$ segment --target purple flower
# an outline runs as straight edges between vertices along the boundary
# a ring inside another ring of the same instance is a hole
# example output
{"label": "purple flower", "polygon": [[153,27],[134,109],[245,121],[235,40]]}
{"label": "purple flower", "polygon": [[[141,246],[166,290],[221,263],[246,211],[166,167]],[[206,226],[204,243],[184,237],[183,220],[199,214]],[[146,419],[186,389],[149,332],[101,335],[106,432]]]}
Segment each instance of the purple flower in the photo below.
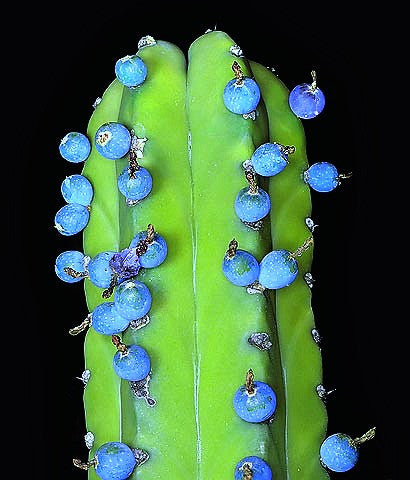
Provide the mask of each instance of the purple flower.
{"label": "purple flower", "polygon": [[126,248],[120,252],[113,255],[109,262],[110,267],[117,276],[122,279],[128,279],[136,275],[139,271],[140,267],[139,258],[135,252],[135,248]]}

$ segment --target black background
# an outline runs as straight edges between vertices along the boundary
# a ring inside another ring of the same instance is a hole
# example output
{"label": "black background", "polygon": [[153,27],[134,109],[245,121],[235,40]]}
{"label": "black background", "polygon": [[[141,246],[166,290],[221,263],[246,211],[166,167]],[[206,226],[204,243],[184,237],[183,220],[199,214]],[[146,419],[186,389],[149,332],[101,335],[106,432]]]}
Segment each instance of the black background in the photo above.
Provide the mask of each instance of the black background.
{"label": "black background", "polygon": [[[276,69],[277,75],[290,87],[310,80],[310,70],[317,69],[319,85],[325,93],[327,102],[324,112],[314,120],[304,122],[310,162],[329,161],[337,166],[340,172],[353,172],[354,176],[329,195],[312,192],[314,221],[318,224],[313,274],[316,279],[313,302],[317,326],[323,338],[322,349],[325,388],[337,390],[328,400],[329,433],[343,432],[356,436],[377,425],[377,438],[362,447],[358,465],[349,474],[333,474],[332,479],[395,479],[394,430],[395,389],[391,374],[395,366],[391,356],[394,349],[395,293],[386,278],[385,263],[389,260],[399,269],[394,250],[388,250],[392,219],[385,216],[392,188],[386,164],[396,161],[389,148],[398,141],[390,132],[388,73],[392,60],[387,45],[391,41],[390,20],[383,10],[360,11],[352,6],[321,8],[317,3],[285,6],[257,3],[245,7],[231,3],[226,6],[197,3],[81,4],[72,3],[60,7],[17,6],[10,16],[13,32],[4,44],[6,69],[4,99],[13,101],[8,120],[12,126],[14,168],[18,169],[20,193],[11,203],[9,222],[19,253],[18,282],[30,263],[32,273],[26,279],[23,294],[18,293],[15,300],[24,334],[29,375],[25,375],[19,400],[17,418],[22,419],[22,425],[14,430],[29,432],[31,470],[31,478],[85,478],[85,473],[72,468],[72,456],[85,457],[82,383],[74,378],[83,371],[82,337],[69,337],[66,330],[82,320],[87,312],[81,284],[67,285],[57,279],[53,271],[55,257],[63,250],[82,249],[81,236],[61,237],[53,227],[54,214],[64,204],[59,191],[62,178],[81,171],[81,166],[65,162],[58,154],[58,142],[69,131],[85,131],[95,98],[101,95],[113,76],[113,66],[117,58],[136,51],[138,38],[146,34],[175,43],[186,52],[191,42],[209,28],[223,29],[236,40],[249,58]],[[35,202],[28,207],[27,200],[34,196]]]}

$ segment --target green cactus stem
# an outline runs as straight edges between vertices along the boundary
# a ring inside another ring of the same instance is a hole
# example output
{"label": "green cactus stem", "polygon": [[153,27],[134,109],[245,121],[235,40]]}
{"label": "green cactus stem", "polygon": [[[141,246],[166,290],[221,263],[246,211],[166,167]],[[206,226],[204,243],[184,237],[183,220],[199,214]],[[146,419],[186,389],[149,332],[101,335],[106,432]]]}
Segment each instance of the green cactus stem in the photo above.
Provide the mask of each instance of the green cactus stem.
{"label": "green cactus stem", "polygon": [[[119,337],[104,336],[89,328],[85,340],[85,367],[91,373],[84,392],[86,427],[95,440],[90,452],[90,463],[99,445],[116,440],[149,453],[149,460],[134,470],[131,480],[194,479],[198,480],[231,479],[238,460],[255,454],[269,463],[276,480],[324,480],[329,477],[319,462],[319,448],[326,431],[327,413],[316,390],[322,375],[320,351],[312,336],[314,321],[311,305],[311,291],[303,278],[310,270],[313,254],[311,233],[305,222],[311,211],[310,192],[301,175],[307,166],[303,127],[287,106],[288,90],[269,70],[238,55],[239,48],[227,34],[213,30],[197,39],[188,50],[188,68],[183,54],[177,47],[162,41],[141,42],[138,54],[147,66],[147,79],[136,88],[128,89],[115,80],[104,93],[89,122],[88,135],[94,145],[82,173],[93,183],[94,195],[89,223],[84,232],[84,254],[93,257],[103,251],[119,251],[127,247],[135,234],[153,226],[168,242],[168,258],[157,268],[140,270],[137,278],[148,286],[153,298],[149,316],[135,322]],[[256,283],[247,288],[234,286],[224,277],[221,266],[225,252],[235,252],[238,245],[260,259],[274,248],[285,248],[298,257],[299,275],[293,284],[276,292],[265,290]],[[275,388],[278,406],[273,421],[250,425],[236,415],[232,404],[235,391],[242,385],[247,371],[247,388],[252,389],[253,376]],[[116,346],[140,344],[150,355],[152,371],[146,382],[128,382],[117,377],[111,365]],[[243,167],[258,146],[269,141],[284,144],[293,157],[284,171],[270,180],[257,177]],[[98,127],[107,122],[120,122],[133,132],[133,151],[121,160],[106,160],[97,151],[93,140]],[[254,77],[263,94],[255,113],[243,116],[231,113],[224,105],[222,91],[234,75],[239,83],[246,77]],[[271,194],[272,212],[256,225],[245,224],[235,215],[234,200],[247,181],[254,191],[259,186]],[[153,188],[149,196],[136,204],[127,202],[117,189],[117,177],[128,164],[132,175],[143,165],[153,177]],[[85,277],[85,291],[89,312],[104,301],[111,301],[116,282],[103,292]],[[93,467],[88,472],[89,480],[98,480]],[[244,478],[251,480],[252,472],[244,466]]]}

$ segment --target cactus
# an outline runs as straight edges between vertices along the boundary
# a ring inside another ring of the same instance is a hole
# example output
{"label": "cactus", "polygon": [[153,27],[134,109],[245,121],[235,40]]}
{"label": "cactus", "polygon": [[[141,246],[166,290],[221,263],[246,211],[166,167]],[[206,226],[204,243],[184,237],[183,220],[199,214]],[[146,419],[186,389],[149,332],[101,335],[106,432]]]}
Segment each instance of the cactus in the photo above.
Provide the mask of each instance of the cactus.
{"label": "cactus", "polygon": [[[153,301],[147,317],[132,323],[120,336],[104,335],[89,327],[85,341],[85,369],[90,374],[83,393],[87,428],[92,438],[89,463],[75,461],[76,465],[89,470],[89,480],[97,479],[95,454],[102,445],[120,442],[137,450],[137,466],[129,478],[145,480],[233,478],[236,464],[245,457],[258,456],[269,464],[276,480],[326,480],[329,475],[320,463],[319,450],[327,429],[326,409],[317,391],[322,375],[320,350],[316,341],[308,276],[313,256],[310,190],[302,175],[308,167],[303,127],[288,105],[289,91],[269,69],[247,60],[233,40],[221,31],[210,31],[196,40],[189,49],[187,66],[183,53],[172,44],[144,37],[137,54],[147,68],[147,76],[137,87],[128,87],[116,80],[108,87],[90,119],[87,133],[93,147],[82,172],[94,188],[89,221],[84,231],[84,255],[93,258],[101,252],[118,252],[129,247],[136,233],[153,227],[167,240],[168,256],[158,268],[142,268],[135,277],[149,288]],[[224,255],[234,252],[238,246],[260,260],[273,249],[289,250],[299,271],[293,284],[273,291],[256,282],[243,288],[232,284],[224,277],[221,266]],[[239,386],[251,390],[254,378],[271,386],[276,394],[277,406],[274,416],[259,424],[247,423],[237,416],[231,402]],[[121,351],[136,343],[149,353],[152,370],[144,383],[124,381],[114,372],[112,360],[117,348]],[[232,77],[255,79],[262,94],[256,111],[243,115],[231,112],[224,104],[223,91]],[[257,177],[247,163],[257,147],[267,142],[283,144],[292,155],[285,170],[272,178]],[[94,138],[102,125],[116,121],[132,132],[130,153],[117,160],[104,158]],[[248,183],[255,191],[259,188],[269,192],[271,213],[257,222],[242,222],[234,212],[235,197]],[[152,175],[152,191],[139,202],[127,201],[116,185],[118,176],[129,166],[131,174],[140,165]],[[116,282],[103,291],[85,277],[85,292],[90,316],[75,333],[92,324],[92,312],[101,302],[115,302]],[[244,462],[243,479],[253,479],[251,467]]]}

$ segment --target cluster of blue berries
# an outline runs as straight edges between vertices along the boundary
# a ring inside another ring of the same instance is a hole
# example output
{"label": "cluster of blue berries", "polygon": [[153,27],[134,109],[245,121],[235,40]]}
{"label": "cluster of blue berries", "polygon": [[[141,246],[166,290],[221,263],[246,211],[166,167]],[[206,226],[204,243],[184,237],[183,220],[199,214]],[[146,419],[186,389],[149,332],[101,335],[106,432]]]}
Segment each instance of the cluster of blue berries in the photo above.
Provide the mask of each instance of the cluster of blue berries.
{"label": "cluster of blue berries", "polygon": [[122,124],[115,122],[110,122],[100,126],[95,135],[95,145],[100,155],[107,159],[114,160],[120,159],[129,153],[129,166],[125,167],[118,177],[117,182],[118,188],[121,193],[126,199],[128,205],[133,205],[146,197],[152,191],[152,178],[148,170],[140,166],[137,159],[142,157],[142,151],[147,139],[139,139]]}
{"label": "cluster of blue berries", "polygon": [[262,289],[279,289],[289,286],[296,278],[298,274],[298,263],[295,257],[300,256],[313,242],[313,237],[309,237],[302,246],[293,253],[287,250],[283,249],[274,250],[268,253],[259,263],[252,254],[244,250],[238,249],[238,242],[234,239],[230,242],[222,263],[222,270],[226,278],[235,285],[240,286],[250,286],[256,282]]}
{"label": "cluster of blue berries", "polygon": [[[144,198],[152,191],[152,178],[148,170],[138,164],[137,158],[142,158],[142,152],[146,139],[139,139],[123,125],[117,122],[108,122],[99,127],[94,137],[96,149],[101,156],[107,159],[114,160],[122,158],[129,153],[130,165],[123,170],[119,176],[117,182],[119,191],[126,199],[128,205],[133,205]],[[56,213],[55,220],[55,226],[62,235],[70,236],[80,232],[88,225],[90,206],[93,195],[92,186],[88,179],[81,175],[72,175],[64,180],[61,189],[64,198],[67,204]],[[118,80],[128,87],[135,88],[146,80],[147,71],[143,61],[137,56],[127,56],[117,61],[115,69]],[[91,145],[89,139],[84,134],[77,132],[69,132],[61,141],[59,148],[61,156],[68,161],[74,163],[84,162],[91,153]]]}
{"label": "cluster of blue berries", "polygon": [[[71,175],[64,180],[61,185],[61,192],[64,199],[67,203],[56,213],[54,223],[58,232],[66,236],[70,236],[80,232],[87,226],[89,219],[91,202],[93,197],[93,188],[89,180],[85,177],[81,175]],[[88,157],[91,151],[91,145],[89,139],[81,133],[77,132],[69,132],[61,141],[59,148],[59,152],[63,158],[72,163],[77,163],[84,162]]]}
{"label": "cluster of blue berries", "polygon": [[[88,223],[89,217],[90,206],[93,196],[93,187],[87,178],[81,175],[71,175],[64,180],[61,185],[61,192],[63,197],[67,204],[59,210],[55,216],[55,227],[62,235],[69,236],[73,235],[83,230]],[[62,139],[59,149],[62,156],[67,160],[74,163],[78,163],[84,161],[89,155],[91,148],[89,140],[85,135],[75,132],[71,132]]]}
{"label": "cluster of blue berries", "polygon": [[105,289],[102,296],[108,299],[114,291],[114,301],[105,302],[97,306],[81,325],[70,330],[71,335],[76,335],[90,326],[98,333],[102,335],[111,335],[114,344],[118,350],[113,359],[113,369],[121,379],[135,382],[142,380],[148,376],[151,370],[151,363],[150,358],[146,350],[138,345],[124,345],[118,336],[128,328],[131,322],[139,320],[147,315],[151,307],[152,299],[150,290],[146,285],[135,278],[141,268],[155,268],[163,263],[167,255],[168,250],[166,240],[155,231],[153,226],[149,224],[147,230],[139,232],[135,235],[128,247],[118,252],[101,252],[91,259],[84,256],[81,252],[73,251],[64,252],[57,257],[55,268],[56,274],[61,280],[71,283],[87,277],[97,287]]}
{"label": "cluster of blue berries", "polygon": [[[99,334],[115,336],[126,330],[132,321],[139,320],[147,315],[151,307],[152,299],[150,291],[146,285],[135,278],[141,268],[154,268],[162,264],[167,255],[167,244],[164,238],[154,230],[153,226],[149,224],[147,230],[138,232],[131,241],[129,247],[119,252],[106,251],[98,254],[91,259],[84,256],[81,252],[73,251],[64,252],[57,257],[55,267],[56,275],[65,282],[72,283],[87,277],[95,286],[104,289],[102,298],[109,298],[114,291],[114,301],[105,302],[95,307],[93,311],[80,326],[69,331],[74,335],[90,326]],[[113,362],[114,369],[121,378],[132,381],[141,380],[147,376],[150,370],[150,358],[143,348],[135,345],[122,347],[115,356]],[[116,345],[123,345],[117,340]]]}

